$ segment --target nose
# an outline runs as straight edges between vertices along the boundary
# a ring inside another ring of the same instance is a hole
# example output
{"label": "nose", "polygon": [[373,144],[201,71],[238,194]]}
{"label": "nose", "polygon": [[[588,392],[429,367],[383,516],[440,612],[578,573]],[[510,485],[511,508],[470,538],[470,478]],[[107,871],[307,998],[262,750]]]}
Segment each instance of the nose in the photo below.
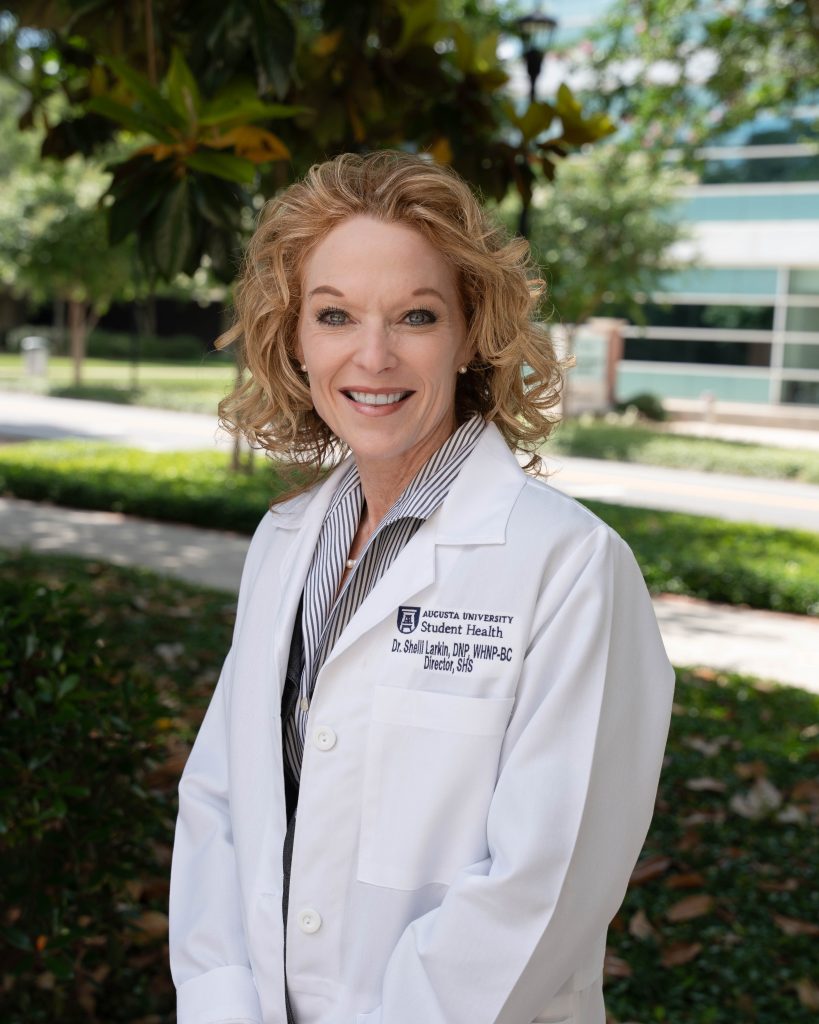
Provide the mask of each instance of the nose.
{"label": "nose", "polygon": [[386,324],[374,321],[369,323],[362,324],[358,334],[358,343],[354,352],[353,361],[358,368],[370,374],[375,375],[394,368],[398,365],[398,359],[394,347],[394,339],[391,332]]}

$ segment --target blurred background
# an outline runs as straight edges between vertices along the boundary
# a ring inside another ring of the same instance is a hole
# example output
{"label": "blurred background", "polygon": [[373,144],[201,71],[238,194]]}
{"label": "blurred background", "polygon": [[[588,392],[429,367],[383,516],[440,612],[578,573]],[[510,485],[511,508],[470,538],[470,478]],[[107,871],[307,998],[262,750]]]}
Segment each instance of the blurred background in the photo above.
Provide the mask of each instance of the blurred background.
{"label": "blurred background", "polygon": [[230,322],[232,284],[261,206],[316,161],[344,152],[400,147],[456,168],[511,230],[528,237],[547,287],[542,313],[560,350],[574,361],[563,397],[563,420],[542,451],[549,480],[586,503],[629,541],[643,570],[679,680],[655,822],[609,937],[605,978],[610,1024],[808,1023],[819,1013],[819,832],[819,6],[815,0],[302,0],[36,0],[4,6],[0,0],[0,874],[2,878],[0,1019],[11,1024],[47,1021],[164,1024],[175,1019],[167,959],[167,881],[178,778],[228,646],[239,574],[250,531],[285,482],[280,468],[217,431],[216,406],[242,372],[213,342]]}

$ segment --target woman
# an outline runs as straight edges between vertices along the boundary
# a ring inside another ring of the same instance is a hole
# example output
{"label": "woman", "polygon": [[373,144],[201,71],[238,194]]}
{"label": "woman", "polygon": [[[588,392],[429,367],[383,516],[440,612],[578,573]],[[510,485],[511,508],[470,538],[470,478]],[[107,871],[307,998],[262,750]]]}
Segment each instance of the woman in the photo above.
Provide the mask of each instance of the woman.
{"label": "woman", "polygon": [[526,243],[505,241],[457,176],[422,159],[394,152],[324,162],[269,205],[250,247],[237,301],[237,324],[222,342],[241,341],[248,379],[222,406],[223,418],[257,445],[300,464],[308,482],[264,516],[252,542],[243,575],[233,644],[181,781],[171,886],[170,945],[180,1024],[238,1021],[273,1024],[530,1024],[533,1020],[604,1024],[601,977],[606,927],[620,902],[650,820],[670,712],[672,677],[641,576],[624,542],[583,507],[522,471],[512,451],[533,449],[549,432],[559,370],[545,334],[532,321]]}

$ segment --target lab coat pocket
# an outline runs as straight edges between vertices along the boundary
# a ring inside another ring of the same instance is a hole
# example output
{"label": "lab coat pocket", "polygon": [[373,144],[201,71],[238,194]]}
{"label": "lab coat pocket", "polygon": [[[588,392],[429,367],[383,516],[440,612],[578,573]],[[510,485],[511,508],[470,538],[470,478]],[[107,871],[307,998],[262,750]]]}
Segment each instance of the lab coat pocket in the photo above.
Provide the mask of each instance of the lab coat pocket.
{"label": "lab coat pocket", "polygon": [[378,685],[374,690],[364,778],[358,872],[359,881],[407,891],[431,883],[449,884],[458,869],[487,858],[486,819],[496,780],[500,750],[514,698],[482,698]]}

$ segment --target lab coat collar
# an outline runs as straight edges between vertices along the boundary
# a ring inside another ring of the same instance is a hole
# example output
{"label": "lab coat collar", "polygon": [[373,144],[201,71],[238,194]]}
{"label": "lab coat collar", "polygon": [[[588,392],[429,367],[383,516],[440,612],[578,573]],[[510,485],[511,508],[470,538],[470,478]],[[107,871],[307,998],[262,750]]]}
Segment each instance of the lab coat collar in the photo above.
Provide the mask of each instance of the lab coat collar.
{"label": "lab coat collar", "polygon": [[[489,423],[463,466],[439,512],[434,542],[442,544],[503,543],[509,514],[526,477],[494,423]],[[294,530],[318,523],[319,527],[350,465],[349,456],[337,466],[321,484],[273,508],[271,512],[279,529]]]}
{"label": "lab coat collar", "polygon": [[478,544],[499,544],[505,542],[507,522],[513,506],[526,480],[525,474],[494,423],[489,423],[477,443],[475,449],[464,464],[440,510],[436,523],[435,543],[443,545]]}
{"label": "lab coat collar", "polygon": [[508,519],[527,478],[495,425],[490,422],[462,468],[442,506],[419,530],[398,555],[388,571],[380,578],[343,631],[323,665],[320,674],[358,639],[409,600],[434,583],[436,574],[435,548],[439,545],[500,544],[505,542]]}

